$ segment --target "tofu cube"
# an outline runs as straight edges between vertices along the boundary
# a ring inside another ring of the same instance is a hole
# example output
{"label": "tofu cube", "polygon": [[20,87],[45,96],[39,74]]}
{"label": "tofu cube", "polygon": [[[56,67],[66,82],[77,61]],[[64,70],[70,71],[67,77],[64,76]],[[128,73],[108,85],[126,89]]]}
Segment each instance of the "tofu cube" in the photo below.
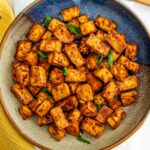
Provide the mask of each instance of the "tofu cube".
{"label": "tofu cube", "polygon": [[34,97],[36,95],[40,92],[41,88],[42,87],[37,87],[31,86],[29,84],[28,88],[30,92],[31,92]]}
{"label": "tofu cube", "polygon": [[48,129],[49,132],[52,137],[58,141],[60,141],[66,134],[66,133],[65,129],[59,129],[56,127],[57,126],[53,124],[49,126]]}
{"label": "tofu cube", "polygon": [[40,59],[38,65],[39,66],[43,67],[45,70],[47,74],[48,75],[50,64],[48,63],[46,59]]}
{"label": "tofu cube", "polygon": [[126,43],[120,35],[120,34],[115,31],[110,32],[106,37],[106,41],[116,50],[116,52],[120,54],[121,52],[122,54],[122,52],[126,47]]}
{"label": "tofu cube", "polygon": [[81,105],[80,110],[80,111],[84,116],[91,117],[95,117],[97,114],[97,109],[96,105],[93,104],[93,102],[88,102],[86,103]]}
{"label": "tofu cube", "polygon": [[72,63],[77,67],[84,65],[85,61],[80,52],[78,48],[78,45],[75,43],[71,43],[67,45],[65,45],[65,51]]}
{"label": "tofu cube", "polygon": [[31,117],[32,116],[32,112],[27,105],[24,105],[19,108],[19,112],[23,119],[25,120]]}
{"label": "tofu cube", "polygon": [[123,105],[123,106],[127,106],[136,101],[137,100],[138,92],[136,90],[132,90],[130,91],[129,91],[121,93],[120,98],[121,96],[121,101]]}
{"label": "tofu cube", "polygon": [[48,118],[44,116],[45,117],[38,117],[38,125],[41,126],[49,125],[49,124],[53,123],[53,120],[51,116],[51,119]]}
{"label": "tofu cube", "polygon": [[27,36],[29,40],[33,41],[34,42],[39,42],[39,41],[42,37],[44,34],[46,30],[44,27],[37,23],[35,23],[31,28]]}
{"label": "tofu cube", "polygon": [[18,41],[17,46],[17,48],[15,56],[16,60],[20,61],[24,61],[25,56],[26,58],[27,53],[31,51],[32,46],[32,42],[27,41],[23,40],[19,40],[21,41]]}
{"label": "tofu cube", "polygon": [[102,16],[101,16],[97,17],[97,18],[95,22],[96,26],[103,30],[107,32],[110,32],[116,29],[117,26],[115,22],[108,19]]}
{"label": "tofu cube", "polygon": [[106,40],[106,38],[107,34],[101,30],[98,30],[96,34],[96,35],[100,40],[105,42]]}
{"label": "tofu cube", "polygon": [[86,78],[87,84],[88,82],[91,86],[93,92],[97,92],[99,89],[100,91],[100,89],[102,86],[103,85],[101,81],[96,78],[95,77],[92,73],[88,73],[87,76],[87,80]]}
{"label": "tofu cube", "polygon": [[51,93],[52,91],[52,95],[55,101],[58,101],[71,95],[70,90],[68,84],[64,83],[62,83],[58,85],[54,87],[53,86]]}
{"label": "tofu cube", "polygon": [[43,35],[41,39],[44,40],[48,40],[52,38],[52,32],[51,32],[47,30],[44,35]]}
{"label": "tofu cube", "polygon": [[73,95],[74,96],[71,96],[59,102],[58,101],[58,106],[62,106],[61,107],[63,111],[68,111],[72,109],[77,108],[78,104],[78,102],[77,97]]}
{"label": "tofu cube", "polygon": [[60,106],[56,106],[58,107],[53,108],[50,113],[51,113],[51,115],[55,123],[58,128],[59,129],[63,129],[67,127],[68,125],[69,127],[69,123],[64,114],[61,107]]}
{"label": "tofu cube", "polygon": [[79,45],[79,51],[84,55],[88,55],[90,51],[90,47],[87,45],[86,44],[87,38],[82,38]]}
{"label": "tofu cube", "polygon": [[83,85],[79,85],[76,91],[77,97],[77,98],[82,100],[86,102],[88,101],[92,101],[93,99],[93,94],[91,86],[88,84],[81,84]]}
{"label": "tofu cube", "polygon": [[87,69],[91,71],[99,67],[97,65],[96,63],[98,60],[98,59],[96,54],[89,54],[86,60],[85,66],[86,64]]}
{"label": "tofu cube", "polygon": [[14,84],[12,88],[12,91],[14,94],[18,99],[18,101],[19,99],[21,103],[26,105],[27,104],[31,101],[33,100],[33,98],[31,94],[26,87],[22,86],[18,84]]}
{"label": "tofu cube", "polygon": [[80,11],[77,5],[74,5],[74,6],[67,8],[61,11],[61,15],[62,15],[64,21],[69,21],[73,19],[78,17],[80,15]]}
{"label": "tofu cube", "polygon": [[90,35],[87,41],[86,40],[86,44],[92,48],[92,51],[98,54],[100,53],[104,55],[104,57],[108,56],[110,50],[110,46],[106,43],[102,41],[94,34],[90,34]]}
{"label": "tofu cube", "polygon": [[94,103],[97,105],[103,105],[105,101],[106,100],[102,97],[102,93],[97,93],[99,94],[94,95]]}
{"label": "tofu cube", "polygon": [[118,99],[114,98],[113,99],[109,99],[108,101],[108,105],[114,110],[119,109],[117,108],[121,107],[121,103]]}
{"label": "tofu cube", "polygon": [[137,45],[134,43],[130,43],[128,44],[127,44],[125,52],[125,56],[130,59],[135,59],[137,55]]}
{"label": "tofu cube", "polygon": [[105,123],[106,122],[108,117],[112,114],[113,110],[110,108],[104,105],[101,109],[100,112],[99,111],[95,118],[98,122],[103,123]]}
{"label": "tofu cube", "polygon": [[76,27],[79,27],[79,23],[78,19],[74,19],[72,20],[71,20],[67,23],[73,25]]}
{"label": "tofu cube", "polygon": [[88,18],[87,15],[82,15],[77,18],[80,24],[87,22],[88,22]]}
{"label": "tofu cube", "polygon": [[76,90],[79,85],[79,83],[69,83],[69,87],[72,94],[75,94],[76,92]]}
{"label": "tofu cube", "polygon": [[76,108],[71,112],[69,114],[68,119],[69,121],[73,121],[76,122],[74,121],[78,122],[81,115],[81,112],[77,109]]}
{"label": "tofu cube", "polygon": [[31,66],[30,73],[30,84],[31,86],[42,87],[46,87],[47,77],[47,76],[46,72],[44,68],[40,66]]}
{"label": "tofu cube", "polygon": [[114,113],[109,117],[108,116],[107,123],[108,123],[110,127],[114,129],[118,127],[122,120],[126,117],[126,112],[121,108],[117,108],[119,109],[116,109]]}
{"label": "tofu cube", "polygon": [[95,33],[96,31],[97,30],[95,25],[93,21],[89,21],[81,24],[80,25],[81,32],[83,36],[88,35],[92,33]]}
{"label": "tofu cube", "polygon": [[103,133],[104,129],[104,125],[95,120],[88,117],[86,118],[85,118],[81,125],[81,129],[90,134],[96,138],[99,138]]}
{"label": "tofu cube", "polygon": [[66,82],[85,82],[86,80],[86,72],[84,71],[82,71],[78,69],[68,69],[68,74],[65,79]]}
{"label": "tofu cube", "polygon": [[112,51],[113,59],[114,62],[119,58],[120,54],[118,54],[114,49],[110,50]]}
{"label": "tofu cube", "polygon": [[101,68],[99,69],[94,71],[93,73],[94,75],[105,83],[107,83],[112,80],[113,77],[110,71],[106,68]]}

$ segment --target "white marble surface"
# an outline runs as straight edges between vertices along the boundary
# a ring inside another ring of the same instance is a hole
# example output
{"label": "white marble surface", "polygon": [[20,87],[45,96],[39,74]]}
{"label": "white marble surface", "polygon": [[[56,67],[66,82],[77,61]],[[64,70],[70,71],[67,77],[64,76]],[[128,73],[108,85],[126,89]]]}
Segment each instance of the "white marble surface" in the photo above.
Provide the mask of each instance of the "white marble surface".
{"label": "white marble surface", "polygon": [[[150,115],[149,115],[144,123],[144,125],[131,137],[125,142],[113,149],[114,150],[146,150],[150,149],[150,141],[149,143],[150,136]],[[148,6],[143,5],[135,3],[130,0],[116,0],[118,1],[126,6],[133,12],[134,12],[143,23],[150,35],[150,7]],[[16,15],[29,4],[35,0],[8,0],[10,3],[14,11],[15,15]],[[36,149],[38,149],[37,147]]]}

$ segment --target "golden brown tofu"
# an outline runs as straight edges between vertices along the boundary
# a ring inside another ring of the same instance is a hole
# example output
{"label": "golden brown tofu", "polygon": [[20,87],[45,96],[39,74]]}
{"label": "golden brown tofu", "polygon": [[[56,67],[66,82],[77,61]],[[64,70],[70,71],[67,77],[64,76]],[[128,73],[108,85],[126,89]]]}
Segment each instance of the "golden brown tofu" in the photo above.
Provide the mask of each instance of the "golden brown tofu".
{"label": "golden brown tofu", "polygon": [[66,28],[67,27],[63,25],[59,25],[55,30],[54,33],[55,37],[59,40],[64,43],[68,43],[74,41],[75,37],[74,35],[69,32],[70,31]]}
{"label": "golden brown tofu", "polygon": [[121,93],[120,98],[121,96],[121,101],[123,105],[123,106],[127,106],[136,101],[137,100],[138,92],[136,90],[132,90],[130,91],[129,91]]}
{"label": "golden brown tofu", "polygon": [[33,96],[37,95],[41,89],[41,87],[28,86],[29,91],[31,92]]}
{"label": "golden brown tofu", "polygon": [[99,90],[100,90],[100,89],[102,86],[103,85],[101,81],[96,78],[95,77],[92,73],[88,73],[87,76],[87,80],[86,78],[87,84],[88,82],[91,86],[93,92],[95,92]]}
{"label": "golden brown tofu", "polygon": [[47,40],[51,39],[52,35],[52,32],[51,32],[47,30],[44,35],[43,35],[41,39],[43,40]]}
{"label": "golden brown tofu", "polygon": [[105,83],[107,83],[112,80],[113,77],[110,71],[106,68],[101,68],[99,69],[94,71],[93,73],[94,75]]}
{"label": "golden brown tofu", "polygon": [[62,70],[58,68],[55,68],[51,70],[49,77],[50,82],[53,84],[59,84],[64,82],[64,76]]}
{"label": "golden brown tofu", "polygon": [[84,55],[88,55],[90,51],[90,49],[88,45],[86,45],[87,38],[82,38],[79,45],[79,51]]}
{"label": "golden brown tofu", "polygon": [[115,81],[113,80],[110,82],[105,86],[103,91],[102,94],[103,97],[108,100],[114,98],[114,95],[115,97],[118,93],[118,87]]}
{"label": "golden brown tofu", "polygon": [[137,73],[139,71],[140,65],[137,63],[130,60],[126,57],[122,55],[119,59],[118,62],[124,65],[127,69],[133,73]]}
{"label": "golden brown tofu", "polygon": [[107,34],[101,30],[98,30],[96,34],[97,37],[102,41],[106,41],[106,38]]}
{"label": "golden brown tofu", "polygon": [[53,121],[52,116],[51,119],[48,118],[44,116],[45,117],[38,117],[38,125],[41,126],[48,125],[54,122]]}
{"label": "golden brown tofu", "polygon": [[29,80],[30,74],[29,73],[29,69],[28,65],[27,65],[23,63],[17,62],[13,62],[12,67],[13,65],[13,75],[15,79],[15,81],[16,81],[20,82],[18,83],[24,86],[27,86],[29,84]]}
{"label": "golden brown tofu", "polygon": [[97,30],[95,25],[93,21],[87,21],[87,22],[80,24],[80,26],[81,32],[83,36],[88,35],[92,33],[95,33],[96,31]]}
{"label": "golden brown tofu", "polygon": [[48,127],[48,132],[49,130],[50,135],[58,141],[59,141],[66,135],[66,131],[63,129],[59,129],[56,127],[57,126],[53,124]]}
{"label": "golden brown tofu", "polygon": [[95,120],[88,117],[86,118],[85,118],[81,125],[81,129],[90,134],[96,138],[99,138],[103,133],[104,129],[104,125]]}
{"label": "golden brown tofu", "polygon": [[99,94],[94,95],[94,103],[97,105],[103,105],[105,101],[105,99],[103,98],[101,93],[97,93]]}
{"label": "golden brown tofu", "polygon": [[52,38],[54,39],[47,39],[49,40],[46,39],[41,41],[39,48],[42,52],[48,52],[46,53],[55,52],[61,52],[62,48],[62,42],[59,40]]}
{"label": "golden brown tofu", "polygon": [[118,109],[121,105],[121,103],[118,99],[114,98],[113,99],[109,99],[108,101],[108,105],[114,110]]}
{"label": "golden brown tofu", "polygon": [[102,16],[101,16],[97,17],[97,18],[95,22],[96,26],[103,30],[107,32],[110,32],[116,29],[117,26],[115,22],[108,19]]}
{"label": "golden brown tofu", "polygon": [[22,86],[18,84],[14,84],[12,88],[12,91],[17,98],[19,99],[22,104],[28,104],[31,100],[32,102],[33,98],[31,94],[26,87]]}
{"label": "golden brown tofu", "polygon": [[120,35],[120,34],[115,31],[113,31],[107,35],[106,38],[107,42],[116,50],[116,52],[120,54],[126,47],[126,43]]}
{"label": "golden brown tofu", "polygon": [[86,40],[86,44],[92,48],[92,51],[98,54],[100,53],[104,55],[104,57],[108,56],[110,50],[110,46],[106,43],[102,41],[94,34],[90,34],[90,35],[87,41]]}
{"label": "golden brown tofu", "polygon": [[65,27],[65,24],[59,20],[55,18],[53,18],[50,23],[48,27],[49,30],[53,32],[54,32],[56,28],[60,25],[64,25]]}
{"label": "golden brown tofu", "polygon": [[70,126],[66,127],[66,131],[70,134],[74,136],[77,136],[77,138],[80,134],[79,122],[75,121],[71,121],[70,120],[69,125]]}
{"label": "golden brown tofu", "polygon": [[68,111],[72,109],[77,108],[78,104],[78,100],[77,100],[76,96],[72,95],[74,96],[71,96],[59,102],[58,101],[58,106],[62,106],[61,107],[63,111]]}
{"label": "golden brown tofu", "polygon": [[68,120],[71,121],[77,121],[78,122],[81,115],[81,112],[77,109],[76,108],[71,112],[69,113]]}
{"label": "golden brown tofu", "polygon": [[44,68],[40,66],[31,66],[30,73],[30,84],[31,86],[42,87],[46,87],[47,77],[47,76],[46,72]]}
{"label": "golden brown tofu", "polygon": [[32,112],[27,105],[24,105],[19,108],[19,112],[23,119],[25,120],[31,117],[32,116]]}
{"label": "golden brown tofu", "polygon": [[84,71],[82,71],[78,69],[68,69],[68,74],[65,79],[66,82],[85,82],[86,80],[86,72]]}
{"label": "golden brown tofu", "polygon": [[69,123],[64,114],[61,107],[60,106],[56,106],[58,107],[53,108],[50,113],[51,113],[51,115],[56,125],[59,129],[63,129],[67,127],[68,125],[69,127]]}
{"label": "golden brown tofu", "polygon": [[51,94],[52,87],[55,86],[49,81],[48,80],[46,87]]}
{"label": "golden brown tofu", "polygon": [[99,111],[95,118],[98,122],[103,123],[105,123],[108,117],[112,114],[113,110],[110,108],[104,105],[101,109],[100,112]]}
{"label": "golden brown tofu", "polygon": [[20,61],[24,61],[24,59],[26,56],[29,51],[30,53],[30,51],[32,47],[32,43],[28,41],[23,40],[19,40],[21,41],[18,41],[17,46],[17,48],[15,56],[16,60]]}
{"label": "golden brown tofu", "polygon": [[118,127],[121,122],[125,117],[126,116],[126,112],[121,108],[117,108],[119,109],[116,109],[114,113],[109,117],[108,116],[107,123],[108,123],[110,127],[114,129]]}
{"label": "golden brown tofu", "polygon": [[62,83],[58,85],[54,87],[53,86],[51,93],[52,91],[52,95],[55,101],[58,101],[71,95],[70,90],[68,84],[64,83]]}
{"label": "golden brown tofu", "polygon": [[110,69],[110,67],[107,60],[104,60],[100,63],[99,68],[105,68]]}
{"label": "golden brown tofu", "polygon": [[122,82],[117,82],[118,86],[120,91],[125,91],[133,89],[138,87],[138,81],[136,76],[130,76],[127,78]]}
{"label": "golden brown tofu", "polygon": [[116,79],[122,81],[124,81],[126,77],[127,78],[128,77],[128,73],[125,67],[120,63],[115,63],[112,68],[111,71],[111,72]]}
{"label": "golden brown tofu", "polygon": [[120,54],[118,54],[114,49],[110,50],[112,51],[113,59],[114,62],[119,58]]}
{"label": "golden brown tofu", "polygon": [[38,56],[36,52],[35,51],[31,51],[28,53],[27,54],[24,59],[27,64],[30,65],[37,65],[38,61]]}
{"label": "golden brown tofu", "polygon": [[79,23],[78,19],[75,19],[71,20],[67,23],[73,25],[77,27],[79,27]]}
{"label": "golden brown tofu", "polygon": [[69,83],[69,87],[72,94],[75,94],[76,92],[76,90],[79,85],[79,83]]}
{"label": "golden brown tofu", "polygon": [[137,55],[137,45],[134,43],[130,43],[128,44],[127,44],[125,52],[125,56],[130,59],[135,59]]}
{"label": "golden brown tofu", "polygon": [[97,55],[95,54],[89,54],[86,60],[86,63],[85,63],[88,70],[92,71],[93,70],[97,68],[98,67],[96,63],[98,60]]}
{"label": "golden brown tofu", "polygon": [[44,59],[40,59],[38,65],[39,66],[43,67],[45,70],[47,74],[48,75],[50,64],[47,62],[48,61]]}
{"label": "golden brown tofu", "polygon": [[81,105],[80,110],[80,111],[84,116],[91,117],[95,117],[97,114],[97,109],[96,104],[95,106],[93,102],[88,102],[86,103]]}
{"label": "golden brown tofu", "polygon": [[85,62],[85,61],[80,52],[78,48],[78,45],[75,43],[71,43],[67,45],[65,45],[65,51],[72,63],[77,67],[82,66]]}
{"label": "golden brown tofu", "polygon": [[37,23],[35,23],[31,28],[27,36],[29,40],[33,41],[34,42],[39,42],[39,41],[42,37],[44,34],[46,30],[43,26]]}
{"label": "golden brown tofu", "polygon": [[67,8],[61,11],[61,15],[62,15],[64,21],[69,21],[73,19],[78,17],[80,15],[80,11],[77,5],[74,5],[74,6]]}
{"label": "golden brown tofu", "polygon": [[80,24],[87,22],[88,22],[88,18],[87,15],[82,15],[77,18]]}
{"label": "golden brown tofu", "polygon": [[88,101],[92,101],[93,99],[93,94],[91,86],[89,84],[85,83],[86,84],[79,85],[76,91],[77,97],[77,98],[82,100],[86,102]]}

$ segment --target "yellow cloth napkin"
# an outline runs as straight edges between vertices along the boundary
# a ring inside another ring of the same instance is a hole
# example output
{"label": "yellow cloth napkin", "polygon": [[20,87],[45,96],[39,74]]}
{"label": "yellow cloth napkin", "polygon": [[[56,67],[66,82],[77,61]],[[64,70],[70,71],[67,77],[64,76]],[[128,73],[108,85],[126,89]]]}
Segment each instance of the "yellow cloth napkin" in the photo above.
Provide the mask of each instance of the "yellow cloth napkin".
{"label": "yellow cloth napkin", "polygon": [[[8,119],[0,103],[0,150],[33,150],[35,149],[34,146],[23,137],[18,132],[12,125]],[[0,0],[0,43],[5,32],[14,18],[14,15],[12,10],[10,6],[7,1],[8,0]]]}

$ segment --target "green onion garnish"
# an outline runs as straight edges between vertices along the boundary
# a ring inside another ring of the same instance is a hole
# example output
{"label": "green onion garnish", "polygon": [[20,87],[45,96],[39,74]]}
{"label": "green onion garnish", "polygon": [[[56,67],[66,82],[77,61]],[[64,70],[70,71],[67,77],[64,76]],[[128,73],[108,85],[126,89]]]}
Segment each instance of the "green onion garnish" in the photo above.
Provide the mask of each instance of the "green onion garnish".
{"label": "green onion garnish", "polygon": [[77,27],[71,24],[66,24],[67,27],[70,32],[79,36],[83,36],[82,35],[80,28]]}
{"label": "green onion garnish", "polygon": [[96,65],[99,65],[102,61],[104,57],[103,58],[103,54],[99,53],[101,54],[98,54],[97,59],[98,57],[98,62],[97,60]]}
{"label": "green onion garnish", "polygon": [[108,63],[110,68],[112,68],[113,64],[113,55],[111,50],[108,57]]}
{"label": "green onion garnish", "polygon": [[53,99],[53,98],[48,89],[47,88],[43,88],[42,90],[43,94],[44,92],[48,98]]}
{"label": "green onion garnish", "polygon": [[62,69],[63,73],[63,75],[66,76],[68,75],[68,71],[67,67],[63,67],[63,71]]}
{"label": "green onion garnish", "polygon": [[48,56],[39,50],[37,50],[37,53],[39,57],[44,59],[48,58]]}
{"label": "green onion garnish", "polygon": [[90,142],[84,139],[80,136],[76,139],[79,141],[87,144],[92,144]]}
{"label": "green onion garnish", "polygon": [[44,21],[44,25],[47,29],[52,19],[50,16],[46,16]]}

